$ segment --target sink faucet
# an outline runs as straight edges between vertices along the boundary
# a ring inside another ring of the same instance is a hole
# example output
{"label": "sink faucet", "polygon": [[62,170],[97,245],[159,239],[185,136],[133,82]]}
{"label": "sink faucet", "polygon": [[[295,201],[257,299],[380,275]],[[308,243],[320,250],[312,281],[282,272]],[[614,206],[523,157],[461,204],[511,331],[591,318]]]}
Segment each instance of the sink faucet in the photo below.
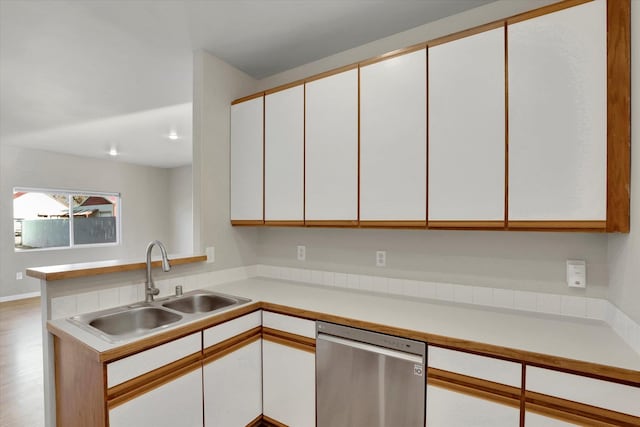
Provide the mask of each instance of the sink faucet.
{"label": "sink faucet", "polygon": [[145,301],[148,303],[154,301],[154,296],[159,294],[159,289],[155,287],[152,277],[151,268],[151,253],[154,246],[157,245],[161,251],[162,259],[162,271],[167,272],[171,269],[165,246],[164,246],[162,242],[155,240],[149,243],[146,250],[146,271],[145,294]]}

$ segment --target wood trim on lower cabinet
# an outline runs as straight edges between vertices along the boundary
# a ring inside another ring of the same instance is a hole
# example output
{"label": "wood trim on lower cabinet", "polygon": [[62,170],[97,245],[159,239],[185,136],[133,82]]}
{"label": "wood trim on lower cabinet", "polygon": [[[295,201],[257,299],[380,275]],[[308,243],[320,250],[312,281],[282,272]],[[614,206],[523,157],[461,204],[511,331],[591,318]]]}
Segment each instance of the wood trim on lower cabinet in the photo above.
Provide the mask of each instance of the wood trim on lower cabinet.
{"label": "wood trim on lower cabinet", "polygon": [[575,221],[571,220],[566,221],[560,220],[539,221],[519,220],[508,220],[507,225],[507,229],[511,230],[532,231],[574,231],[583,232],[587,231],[598,232],[606,232],[607,224],[605,220],[583,220],[579,220]]}
{"label": "wood trim on lower cabinet", "polygon": [[488,229],[495,230],[504,229],[506,225],[504,220],[491,221],[487,220],[472,221],[462,220],[458,221],[444,220],[429,220],[427,223],[427,227],[431,229],[472,229],[479,230]]}
{"label": "wood trim on lower cabinet", "polygon": [[523,363],[531,365],[619,383],[633,386],[640,387],[640,371],[544,354],[530,351],[514,349],[500,346],[406,329],[308,310],[289,307],[284,305],[262,302],[262,309],[281,314],[293,316],[311,320],[319,320],[341,324],[349,326],[426,342],[430,344],[456,350]]}
{"label": "wood trim on lower cabinet", "polygon": [[435,385],[443,382],[453,386],[453,385],[473,390],[478,393],[487,393],[515,401],[512,406],[516,404],[520,407],[521,393],[521,388],[502,384],[486,380],[435,368],[429,367],[427,371],[427,380],[429,384]]}
{"label": "wood trim on lower cabinet", "polygon": [[156,369],[112,387],[107,390],[107,399],[111,400],[131,392],[138,388],[144,387],[148,383],[152,382],[158,379],[171,377],[172,373],[179,370],[184,367],[200,361],[203,358],[201,352],[197,352]]}
{"label": "wood trim on lower cabinet", "polygon": [[427,224],[426,219],[425,221],[419,220],[408,220],[404,221],[392,220],[360,220],[360,227],[367,228],[426,228]]}
{"label": "wood trim on lower cabinet", "polygon": [[526,421],[526,413],[529,412],[555,419],[561,421],[579,425],[595,427],[611,427],[618,426],[618,424],[614,424],[597,421],[593,419],[580,416],[576,414],[560,410],[558,410],[530,403],[526,403],[524,408],[525,410],[525,423]]}
{"label": "wood trim on lower cabinet", "polygon": [[75,340],[65,339],[55,336],[53,337],[54,347],[55,387],[56,397],[56,422],[58,426],[72,427],[101,426],[107,425],[106,395],[105,391],[106,383],[106,366],[101,363],[80,344]]}
{"label": "wood trim on lower cabinet", "polygon": [[[562,414],[569,414],[578,417],[597,421],[603,423],[600,425],[613,425],[623,427],[640,426],[640,417],[626,414],[606,409],[543,394],[530,391],[525,391],[526,408],[538,413],[556,418]],[[587,424],[591,426],[597,424]]]}
{"label": "wood trim on lower cabinet", "polygon": [[607,0],[607,7],[607,187],[607,232],[623,232],[628,233],[630,229],[630,194],[631,142],[631,38],[631,7],[630,0]]}
{"label": "wood trim on lower cabinet", "polygon": [[203,319],[171,330],[161,335],[154,335],[135,342],[108,350],[99,354],[101,362],[111,362],[140,352],[148,349],[202,330],[228,321],[258,310],[262,307],[260,302],[253,302],[251,304],[216,315],[214,319]]}
{"label": "wood trim on lower cabinet", "polygon": [[520,398],[515,399],[483,390],[478,389],[457,383],[453,383],[437,378],[430,378],[428,373],[427,378],[427,383],[428,385],[444,389],[474,397],[515,408],[520,409]]}
{"label": "wood trim on lower cabinet", "polygon": [[263,225],[265,221],[261,220],[233,220],[233,219],[230,221],[232,226],[256,226]]}
{"label": "wood trim on lower cabinet", "polygon": [[312,353],[315,353],[316,344],[314,339],[303,336],[282,331],[263,327],[262,330],[262,336],[263,340],[272,342],[294,348]]}
{"label": "wood trim on lower cabinet", "polygon": [[128,392],[108,400],[107,405],[108,409],[110,410],[127,402],[153,390],[189,373],[202,368],[201,356],[198,360],[189,365],[184,366],[166,374],[166,375],[159,377],[145,383],[141,383],[139,387]]}
{"label": "wood trim on lower cabinet", "polygon": [[265,415],[263,415],[262,418],[262,426],[271,427],[288,427],[287,425]]}
{"label": "wood trim on lower cabinet", "polygon": [[243,347],[252,343],[261,338],[262,328],[260,325],[245,332],[210,347],[204,349],[203,352],[204,358],[203,363],[206,364],[221,358]]}

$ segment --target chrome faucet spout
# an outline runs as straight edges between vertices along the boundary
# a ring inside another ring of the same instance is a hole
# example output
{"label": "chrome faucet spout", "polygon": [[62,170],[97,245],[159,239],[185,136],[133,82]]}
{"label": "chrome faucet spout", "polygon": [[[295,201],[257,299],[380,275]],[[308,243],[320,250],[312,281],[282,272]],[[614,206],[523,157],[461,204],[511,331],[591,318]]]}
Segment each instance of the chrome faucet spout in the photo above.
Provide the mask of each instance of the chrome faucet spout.
{"label": "chrome faucet spout", "polygon": [[145,302],[152,302],[154,296],[159,294],[159,289],[156,288],[153,281],[151,269],[152,262],[151,261],[151,254],[154,246],[158,246],[161,252],[162,260],[162,270],[166,272],[170,271],[171,266],[170,265],[166,249],[162,242],[155,240],[148,244],[146,252],[146,271],[145,294]]}

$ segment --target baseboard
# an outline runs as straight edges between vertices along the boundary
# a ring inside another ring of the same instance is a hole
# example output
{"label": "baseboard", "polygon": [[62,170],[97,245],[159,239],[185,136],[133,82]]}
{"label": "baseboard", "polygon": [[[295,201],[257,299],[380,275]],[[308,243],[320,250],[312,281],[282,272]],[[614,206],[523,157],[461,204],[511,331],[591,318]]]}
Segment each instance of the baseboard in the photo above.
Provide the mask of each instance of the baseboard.
{"label": "baseboard", "polygon": [[36,297],[40,297],[41,295],[40,291],[35,291],[37,292],[34,292],[19,294],[0,297],[0,303],[19,300],[32,298]]}

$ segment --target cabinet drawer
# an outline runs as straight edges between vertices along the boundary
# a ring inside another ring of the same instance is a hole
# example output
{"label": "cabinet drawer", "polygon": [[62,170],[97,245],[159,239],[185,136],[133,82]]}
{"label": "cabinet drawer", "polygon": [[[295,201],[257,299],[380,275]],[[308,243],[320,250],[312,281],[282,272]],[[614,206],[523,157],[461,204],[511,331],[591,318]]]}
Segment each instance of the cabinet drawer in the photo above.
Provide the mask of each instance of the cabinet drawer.
{"label": "cabinet drawer", "polygon": [[521,364],[462,352],[429,346],[428,351],[428,367],[434,368],[482,379],[515,387],[521,387]]}
{"label": "cabinet drawer", "polygon": [[201,351],[201,333],[198,332],[179,339],[163,344],[117,361],[107,364],[107,387],[110,388],[117,385],[192,354]]}
{"label": "cabinet drawer", "polygon": [[526,391],[531,391],[603,408],[636,416],[640,416],[640,388],[559,372],[546,369],[526,366]]}
{"label": "cabinet drawer", "polygon": [[278,314],[270,312],[263,312],[263,326],[269,328],[283,331],[315,339],[315,322],[310,320],[302,319],[296,317]]}
{"label": "cabinet drawer", "polygon": [[262,323],[261,311],[254,312],[209,328],[203,331],[203,348],[207,348],[261,325]]}

